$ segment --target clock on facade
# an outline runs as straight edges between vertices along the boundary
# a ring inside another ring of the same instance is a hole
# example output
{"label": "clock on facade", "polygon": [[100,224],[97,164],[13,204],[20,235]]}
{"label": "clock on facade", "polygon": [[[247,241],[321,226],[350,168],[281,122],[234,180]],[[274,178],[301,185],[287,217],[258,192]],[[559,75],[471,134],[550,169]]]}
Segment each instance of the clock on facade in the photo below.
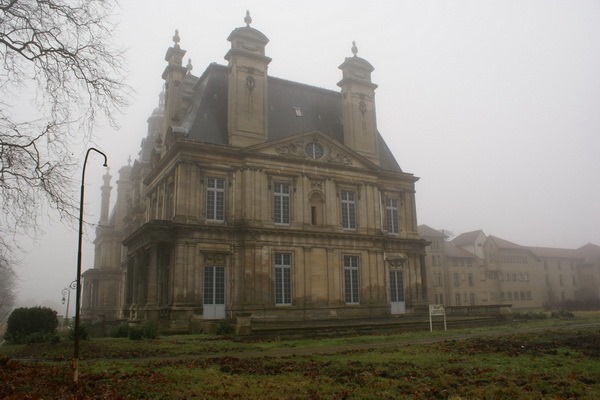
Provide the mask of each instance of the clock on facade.
{"label": "clock on facade", "polygon": [[323,157],[325,152],[323,146],[320,144],[316,142],[310,142],[305,145],[305,154],[310,158],[315,159],[319,159]]}

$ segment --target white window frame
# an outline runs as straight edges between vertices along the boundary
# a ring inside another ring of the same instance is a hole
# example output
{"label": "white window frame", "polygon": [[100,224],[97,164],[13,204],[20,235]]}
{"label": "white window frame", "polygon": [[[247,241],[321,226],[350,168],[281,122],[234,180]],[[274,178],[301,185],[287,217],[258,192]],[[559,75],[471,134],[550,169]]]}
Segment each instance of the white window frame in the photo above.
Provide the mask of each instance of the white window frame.
{"label": "white window frame", "polygon": [[359,257],[351,255],[343,255],[344,271],[344,295],[346,304],[360,304],[360,284]]}
{"label": "white window frame", "polygon": [[386,201],[386,215],[387,229],[388,233],[392,234],[396,234],[400,233],[399,224],[398,199],[389,197]]}
{"label": "white window frame", "polygon": [[357,226],[356,203],[356,192],[351,190],[340,190],[342,228],[355,230]]}
{"label": "white window frame", "polygon": [[275,253],[274,281],[275,283],[274,293],[275,301],[275,305],[280,306],[288,306],[292,305],[292,254],[283,252],[281,253]]}
{"label": "white window frame", "polygon": [[[284,182],[273,182],[273,216],[275,224],[284,225],[290,225],[291,221],[291,184]],[[287,188],[287,192],[283,190]]]}
{"label": "white window frame", "polygon": [[[225,218],[225,179],[221,177],[208,177],[206,180],[206,219],[209,221],[224,222]],[[219,205],[221,209],[221,213],[219,215]]]}

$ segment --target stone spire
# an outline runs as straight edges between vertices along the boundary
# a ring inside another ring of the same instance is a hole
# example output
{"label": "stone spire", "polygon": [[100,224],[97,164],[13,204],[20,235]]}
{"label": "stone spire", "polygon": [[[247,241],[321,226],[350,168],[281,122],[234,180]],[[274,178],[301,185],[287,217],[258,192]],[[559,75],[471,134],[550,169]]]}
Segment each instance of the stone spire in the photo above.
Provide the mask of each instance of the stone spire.
{"label": "stone spire", "polygon": [[339,67],[342,71],[342,79],[337,85],[341,88],[342,96],[342,109],[344,132],[344,144],[363,155],[376,164],[380,165],[378,135],[376,124],[375,102],[374,98],[377,85],[371,81],[371,74],[374,69],[369,62],[357,56],[358,50],[356,44],[353,40],[351,49],[353,56],[347,58]]}
{"label": "stone spire", "polygon": [[268,118],[267,95],[268,65],[272,59],[265,56],[265,48],[269,40],[264,34],[250,26],[252,19],[248,10],[244,19],[246,26],[236,28],[229,36],[227,40],[231,42],[231,47],[225,56],[229,66],[228,85],[228,116],[227,120],[228,138],[228,143],[233,146],[245,147],[266,141],[268,132]]}
{"label": "stone spire", "polygon": [[112,177],[109,172],[111,168],[107,167],[105,175],[103,175],[103,184],[101,187],[101,209],[99,225],[108,225],[109,207],[110,201],[110,197],[112,186],[111,188],[110,182]]}
{"label": "stone spire", "polygon": [[186,51],[181,49],[179,44],[180,38],[178,30],[175,30],[175,34],[173,38],[174,45],[168,49],[164,59],[168,64],[161,77],[165,80],[165,100],[163,128],[161,134],[163,140],[168,127],[172,125],[180,125],[183,110],[182,112],[183,79],[189,70],[181,64]]}

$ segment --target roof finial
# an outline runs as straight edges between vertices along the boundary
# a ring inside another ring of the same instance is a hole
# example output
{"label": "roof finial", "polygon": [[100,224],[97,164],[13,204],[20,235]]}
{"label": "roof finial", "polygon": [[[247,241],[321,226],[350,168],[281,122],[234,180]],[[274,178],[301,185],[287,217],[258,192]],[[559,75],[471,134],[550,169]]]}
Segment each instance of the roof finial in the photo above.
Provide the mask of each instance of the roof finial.
{"label": "roof finial", "polygon": [[130,154],[129,156],[128,159],[128,166],[131,166],[132,159]]}
{"label": "roof finial", "polygon": [[193,69],[193,67],[192,62],[190,57],[188,60],[188,63],[186,67],[187,71],[187,72],[185,73],[190,74]]}
{"label": "roof finial", "polygon": [[358,47],[357,49],[356,43],[354,40],[352,43],[352,46],[351,50],[355,58],[356,56],[357,58]]}
{"label": "roof finial", "polygon": [[179,45],[180,39],[178,30],[176,28],[175,33],[175,34],[172,39],[174,41],[175,45],[175,47],[178,47]]}
{"label": "roof finial", "polygon": [[245,15],[244,22],[245,22],[247,27],[249,27],[252,22],[252,18],[250,17],[250,13],[248,9],[246,12],[246,17]]}

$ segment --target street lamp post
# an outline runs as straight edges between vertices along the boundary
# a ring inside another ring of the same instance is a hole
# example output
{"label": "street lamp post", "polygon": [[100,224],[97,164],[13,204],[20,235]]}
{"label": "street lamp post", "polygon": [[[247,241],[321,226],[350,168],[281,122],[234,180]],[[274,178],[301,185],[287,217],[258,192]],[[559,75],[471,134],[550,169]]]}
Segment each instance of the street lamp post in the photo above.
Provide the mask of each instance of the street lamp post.
{"label": "street lamp post", "polygon": [[[71,290],[76,288],[77,286],[77,281],[75,280],[68,285],[68,286],[61,290],[62,298],[62,303],[64,306],[66,300],[66,304],[65,321],[68,322],[68,318],[70,303],[70,294]],[[65,298],[66,295],[66,299]]]}
{"label": "street lamp post", "polygon": [[76,308],[75,312],[74,343],[74,356],[72,362],[73,376],[73,380],[76,384],[78,381],[78,369],[79,347],[80,321],[81,274],[82,251],[83,219],[84,195],[84,187],[85,173],[87,161],[90,151],[94,151],[100,154],[104,157],[104,162],[103,166],[107,167],[107,158],[105,154],[99,150],[92,147],[87,150],[83,165],[82,173],[80,197],[79,229],[78,244],[77,268],[76,287]]}

